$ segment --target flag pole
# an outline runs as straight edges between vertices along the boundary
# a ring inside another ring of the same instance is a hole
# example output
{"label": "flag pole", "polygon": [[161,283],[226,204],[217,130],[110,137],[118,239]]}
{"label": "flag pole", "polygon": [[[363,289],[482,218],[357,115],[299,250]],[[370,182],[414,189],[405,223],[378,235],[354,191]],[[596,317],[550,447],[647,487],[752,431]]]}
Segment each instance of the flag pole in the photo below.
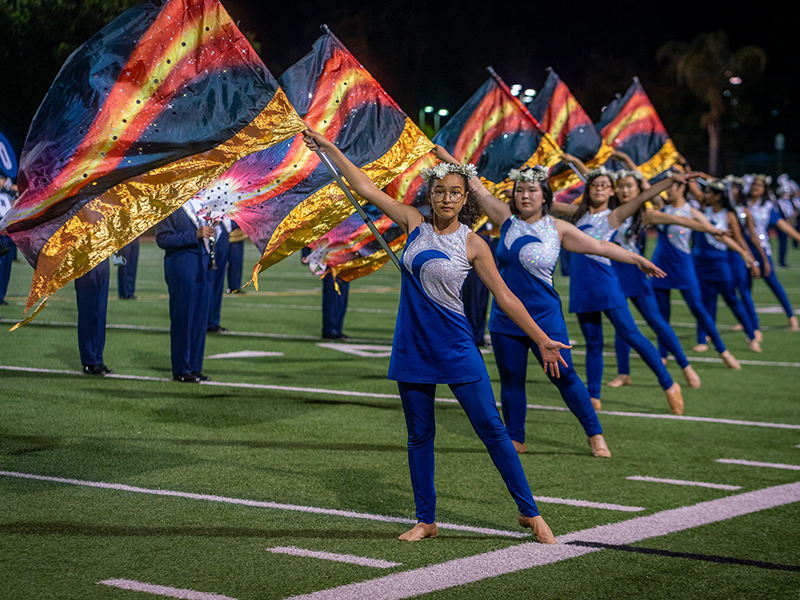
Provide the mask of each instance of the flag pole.
{"label": "flag pole", "polygon": [[347,186],[331,161],[320,149],[318,145],[314,142],[314,151],[322,163],[334,179],[355,208],[356,211],[373,234],[380,245],[392,261],[399,271],[401,269],[399,260],[396,255],[390,248],[372,221]]}

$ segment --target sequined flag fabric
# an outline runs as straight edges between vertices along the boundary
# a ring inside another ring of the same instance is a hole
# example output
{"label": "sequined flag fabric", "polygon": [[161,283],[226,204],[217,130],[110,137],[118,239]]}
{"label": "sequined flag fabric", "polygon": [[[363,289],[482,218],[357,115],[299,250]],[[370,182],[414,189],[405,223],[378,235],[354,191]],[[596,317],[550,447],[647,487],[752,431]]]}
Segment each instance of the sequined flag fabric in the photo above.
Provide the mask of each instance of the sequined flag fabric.
{"label": "sequined flag fabric", "polygon": [[[381,188],[432,148],[431,142],[403,112],[370,74],[332,33],[328,32],[318,40],[309,54],[287,70],[279,80],[289,99],[308,124],[331,140]],[[262,257],[252,273],[255,283],[259,272],[321,237],[353,212],[353,208],[315,153],[308,149],[299,135],[266,151],[250,156],[239,162],[200,194],[212,217],[224,213],[234,219],[262,252]]]}
{"label": "sequined flag fabric", "polygon": [[[434,143],[442,145],[459,161],[475,163],[482,177],[495,189],[511,188],[506,178],[510,169],[535,164],[553,165],[560,160],[559,149],[547,139],[536,121],[499,78],[491,77],[450,119],[433,139]],[[388,259],[367,232],[359,231],[350,250],[345,246],[338,252],[318,260],[337,270],[341,278],[349,280],[368,274],[383,265]],[[398,200],[426,210],[425,185],[419,174],[423,168],[433,166],[439,161],[429,153],[414,164],[391,183],[385,191]],[[394,223],[381,221],[380,225],[385,228],[384,238],[391,241],[392,247],[398,249],[405,243],[405,236]]]}
{"label": "sequined flag fabric", "polygon": [[82,45],[67,60],[34,117],[22,152],[19,181],[22,194],[0,225],[13,239],[35,270],[27,308],[89,270],[182,205],[238,159],[295,135],[304,126],[260,58],[217,0],[165,0],[132,7]]}
{"label": "sequined flag fabric", "polygon": [[646,178],[651,179],[666,171],[678,161],[678,153],[637,77],[624,96],[616,99],[604,110],[596,127],[607,144],[631,157]]}
{"label": "sequined flag fabric", "polygon": [[[567,86],[551,68],[542,88],[528,107],[532,115],[538,120],[542,127],[564,151],[577,157],[591,169],[599,167],[611,156],[613,149],[605,143],[588,115],[577,101]],[[565,162],[560,162],[551,169],[549,182],[554,192],[556,201],[571,201],[581,193],[582,181]]]}

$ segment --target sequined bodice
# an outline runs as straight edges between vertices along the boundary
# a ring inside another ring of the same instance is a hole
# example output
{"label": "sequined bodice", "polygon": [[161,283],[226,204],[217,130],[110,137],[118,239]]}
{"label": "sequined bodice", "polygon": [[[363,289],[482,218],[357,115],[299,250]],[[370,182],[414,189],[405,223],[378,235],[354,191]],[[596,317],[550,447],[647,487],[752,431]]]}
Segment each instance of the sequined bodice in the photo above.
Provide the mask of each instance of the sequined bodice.
{"label": "sequined bodice", "polygon": [[769,200],[763,203],[759,201],[755,202],[749,208],[753,221],[753,225],[757,236],[762,247],[769,246],[768,229],[772,213],[774,209],[773,202]]}
{"label": "sequined bodice", "polygon": [[618,229],[613,241],[624,249],[637,254],[641,254],[640,250],[639,250],[637,237],[631,234],[630,230],[633,224],[634,217],[632,216],[625,219]]}
{"label": "sequined bodice", "polygon": [[505,249],[515,255],[521,265],[527,272],[548,284],[551,288],[553,284],[552,274],[560,254],[561,243],[553,219],[549,216],[545,216],[534,223],[528,223],[512,215],[508,228],[502,238],[502,243]]}
{"label": "sequined bodice", "polygon": [[429,223],[421,223],[417,236],[412,233],[403,255],[403,265],[410,275],[417,279],[428,298],[440,306],[464,316],[464,309],[461,297],[461,288],[471,268],[467,258],[466,247],[466,239],[471,230],[462,223],[456,232],[445,235],[437,234]]}
{"label": "sequined bodice", "polygon": [[[609,225],[608,217],[611,212],[610,208],[597,213],[591,214],[587,212],[575,223],[576,227],[592,237],[601,241],[609,241],[616,230]],[[606,265],[611,265],[611,261],[607,258],[594,255],[586,255],[587,257]]]}
{"label": "sequined bodice", "polygon": [[[672,246],[682,252],[689,254],[690,250],[691,229],[680,225],[662,225],[658,228],[667,238]],[[686,203],[678,208],[671,205],[666,206],[661,210],[666,214],[687,218],[691,218],[692,208],[688,203]]]}
{"label": "sequined bodice", "polygon": [[[725,231],[729,229],[727,217],[728,213],[727,209],[723,209],[718,212],[714,212],[713,208],[707,207],[704,211],[704,215],[711,223],[716,228]],[[713,235],[706,233],[704,235],[706,240],[709,245],[718,250],[724,251],[727,250],[727,246]]]}

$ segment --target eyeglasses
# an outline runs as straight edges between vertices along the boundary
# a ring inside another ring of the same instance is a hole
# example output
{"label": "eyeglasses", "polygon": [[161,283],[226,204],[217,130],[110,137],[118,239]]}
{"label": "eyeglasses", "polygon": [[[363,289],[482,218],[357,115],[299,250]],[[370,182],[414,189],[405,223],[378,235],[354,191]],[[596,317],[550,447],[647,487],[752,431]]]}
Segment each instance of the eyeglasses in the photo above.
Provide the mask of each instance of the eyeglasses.
{"label": "eyeglasses", "polygon": [[610,184],[604,183],[593,183],[588,186],[595,189],[600,190],[606,189],[612,187]]}
{"label": "eyeglasses", "polygon": [[464,195],[464,193],[455,191],[446,192],[442,190],[436,190],[431,193],[432,198],[438,202],[443,202],[446,196],[450,202],[454,203],[460,200]]}

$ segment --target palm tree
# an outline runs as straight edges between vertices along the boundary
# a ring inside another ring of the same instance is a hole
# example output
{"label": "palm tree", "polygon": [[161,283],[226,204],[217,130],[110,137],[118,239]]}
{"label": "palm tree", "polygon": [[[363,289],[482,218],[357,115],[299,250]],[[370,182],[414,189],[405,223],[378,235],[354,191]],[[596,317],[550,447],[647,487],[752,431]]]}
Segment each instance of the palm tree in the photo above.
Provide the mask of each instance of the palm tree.
{"label": "palm tree", "polygon": [[706,105],[709,109],[703,116],[701,124],[708,132],[709,146],[709,173],[717,174],[719,167],[720,141],[722,130],[722,119],[728,105],[723,93],[732,85],[737,85],[744,80],[753,80],[763,73],[766,66],[766,52],[761,48],[750,45],[744,46],[735,51],[731,51],[726,33],[722,31],[700,34],[690,43],[675,41],[667,42],[657,51],[657,59],[668,62],[668,68],[673,71],[680,85],[685,85],[693,95]]}

